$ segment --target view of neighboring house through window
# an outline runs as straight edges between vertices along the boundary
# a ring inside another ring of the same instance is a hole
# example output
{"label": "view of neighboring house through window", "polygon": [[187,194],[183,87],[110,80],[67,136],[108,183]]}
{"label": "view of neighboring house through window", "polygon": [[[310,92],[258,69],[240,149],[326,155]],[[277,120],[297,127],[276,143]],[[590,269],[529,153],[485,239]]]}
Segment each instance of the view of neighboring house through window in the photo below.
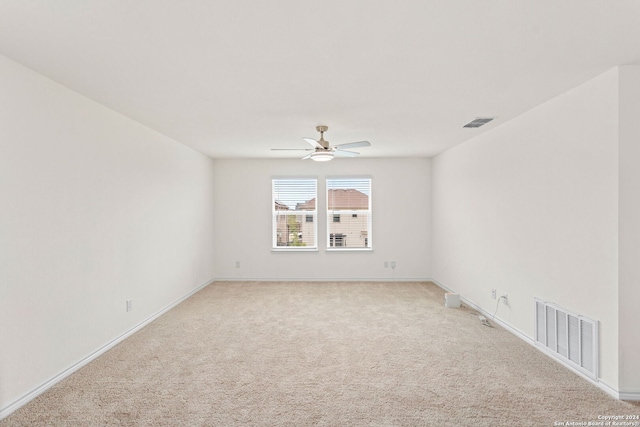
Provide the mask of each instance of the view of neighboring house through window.
{"label": "view of neighboring house through window", "polygon": [[372,249],[372,240],[371,231],[372,227],[371,214],[371,178],[336,178],[327,180],[327,246],[331,249]]}
{"label": "view of neighboring house through window", "polygon": [[272,207],[273,211],[272,232],[272,249],[304,250],[309,249],[317,249],[317,213],[316,209],[317,179],[272,179]]}

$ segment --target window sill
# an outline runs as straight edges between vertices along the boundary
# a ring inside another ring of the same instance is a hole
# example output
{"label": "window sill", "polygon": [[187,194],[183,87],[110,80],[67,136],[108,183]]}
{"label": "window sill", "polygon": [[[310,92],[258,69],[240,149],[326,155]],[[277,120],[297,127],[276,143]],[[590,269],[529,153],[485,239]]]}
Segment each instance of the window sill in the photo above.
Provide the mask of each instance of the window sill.
{"label": "window sill", "polygon": [[326,248],[326,252],[329,253],[336,253],[355,252],[373,253],[373,248],[340,248],[332,247],[330,248]]}
{"label": "window sill", "polygon": [[278,253],[303,252],[318,252],[318,248],[316,247],[312,248],[296,247],[288,247],[286,248],[273,248],[272,247],[271,252]]}

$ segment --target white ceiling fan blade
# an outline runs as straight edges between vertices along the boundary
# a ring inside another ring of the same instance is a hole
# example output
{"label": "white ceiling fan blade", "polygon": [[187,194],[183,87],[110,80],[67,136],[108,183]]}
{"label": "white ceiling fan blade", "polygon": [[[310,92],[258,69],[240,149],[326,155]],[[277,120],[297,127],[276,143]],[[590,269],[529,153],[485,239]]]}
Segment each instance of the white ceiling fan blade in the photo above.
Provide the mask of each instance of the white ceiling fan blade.
{"label": "white ceiling fan blade", "polygon": [[335,149],[334,152],[336,156],[345,157],[354,157],[360,154],[357,152]]}
{"label": "white ceiling fan blade", "polygon": [[271,151],[312,151],[313,149],[295,148],[272,148]]}
{"label": "white ceiling fan blade", "polygon": [[333,147],[340,149],[345,148],[347,148],[366,147],[371,146],[370,142],[366,141],[360,141],[358,142],[354,142],[337,145]]}
{"label": "white ceiling fan blade", "polygon": [[301,158],[301,160],[303,160],[311,158],[311,155],[314,153],[311,153]]}
{"label": "white ceiling fan blade", "polygon": [[311,138],[306,138],[302,138],[313,147],[316,148],[325,148],[315,140]]}

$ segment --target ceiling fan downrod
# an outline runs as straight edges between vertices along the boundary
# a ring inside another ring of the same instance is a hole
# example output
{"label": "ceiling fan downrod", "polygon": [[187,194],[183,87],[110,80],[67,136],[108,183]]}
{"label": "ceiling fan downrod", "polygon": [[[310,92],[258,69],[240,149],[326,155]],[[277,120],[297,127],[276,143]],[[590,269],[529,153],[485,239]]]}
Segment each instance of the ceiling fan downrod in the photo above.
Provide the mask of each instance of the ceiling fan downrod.
{"label": "ceiling fan downrod", "polygon": [[325,150],[329,149],[329,145],[328,141],[325,141],[323,137],[324,132],[328,132],[328,126],[324,125],[319,125],[315,127],[317,131],[320,132],[321,136],[318,142]]}

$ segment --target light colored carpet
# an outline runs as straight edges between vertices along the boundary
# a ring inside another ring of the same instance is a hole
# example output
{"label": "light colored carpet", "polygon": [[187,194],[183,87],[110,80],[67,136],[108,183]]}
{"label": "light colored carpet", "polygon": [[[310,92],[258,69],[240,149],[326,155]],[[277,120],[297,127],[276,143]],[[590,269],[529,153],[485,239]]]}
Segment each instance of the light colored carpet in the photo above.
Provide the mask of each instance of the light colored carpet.
{"label": "light colored carpet", "polygon": [[220,282],[210,285],[133,336],[0,422],[0,426],[445,426],[554,426],[554,422],[597,421],[599,415],[640,414],[640,407],[614,399],[500,327],[483,327],[473,310],[444,308],[444,291],[430,283],[294,283]]}

